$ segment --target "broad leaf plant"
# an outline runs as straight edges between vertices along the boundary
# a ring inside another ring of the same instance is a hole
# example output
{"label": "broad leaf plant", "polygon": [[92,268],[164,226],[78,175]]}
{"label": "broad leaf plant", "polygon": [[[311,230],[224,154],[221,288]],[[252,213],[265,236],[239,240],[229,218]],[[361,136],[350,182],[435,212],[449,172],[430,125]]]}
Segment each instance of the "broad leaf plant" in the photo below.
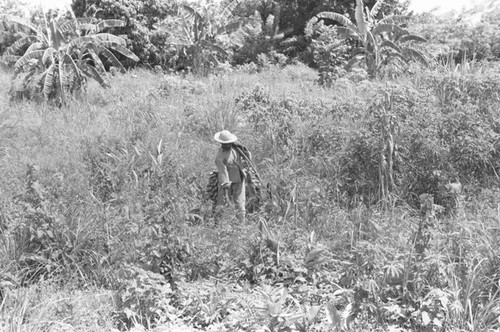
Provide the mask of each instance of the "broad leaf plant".
{"label": "broad leaf plant", "polygon": [[234,18],[232,13],[236,7],[243,0],[235,0],[219,11],[210,6],[205,6],[199,9],[187,5],[183,5],[179,20],[180,26],[180,32],[176,34],[177,40],[173,41],[173,45],[183,52],[189,54],[192,60],[192,71],[197,74],[206,74],[207,70],[211,66],[218,66],[220,59],[224,59],[228,57],[228,53],[224,48],[220,46],[224,38],[229,41],[231,35],[240,29],[247,23],[247,19],[238,18]]}
{"label": "broad leaf plant", "polygon": [[14,78],[23,77],[23,86],[34,85],[37,91],[42,93],[46,100],[56,99],[65,104],[68,94],[85,89],[88,78],[94,79],[103,87],[109,87],[109,81],[106,70],[106,66],[113,66],[123,72],[124,68],[114,52],[135,61],[139,60],[137,56],[127,49],[125,39],[103,31],[108,28],[121,27],[125,26],[125,22],[114,19],[98,21],[94,18],[71,18],[63,17],[46,19],[43,23],[38,26],[17,17],[10,17],[8,21],[19,26],[23,30],[28,32],[7,49],[2,57],[2,62],[14,63]]}
{"label": "broad leaf plant", "polygon": [[326,19],[338,22],[342,25],[337,27],[337,31],[341,37],[353,40],[357,42],[357,47],[354,51],[354,55],[346,65],[348,71],[355,63],[364,63],[370,77],[376,77],[382,66],[395,58],[397,62],[405,64],[414,59],[427,67],[427,60],[421,51],[414,47],[411,42],[425,42],[424,38],[411,34],[405,29],[401,25],[407,22],[411,17],[403,15],[391,15],[378,20],[376,18],[384,0],[378,0],[371,10],[364,6],[363,0],[356,0],[355,17],[355,22],[353,22],[347,17],[341,14],[333,12],[321,12],[311,19],[313,24],[321,19]]}

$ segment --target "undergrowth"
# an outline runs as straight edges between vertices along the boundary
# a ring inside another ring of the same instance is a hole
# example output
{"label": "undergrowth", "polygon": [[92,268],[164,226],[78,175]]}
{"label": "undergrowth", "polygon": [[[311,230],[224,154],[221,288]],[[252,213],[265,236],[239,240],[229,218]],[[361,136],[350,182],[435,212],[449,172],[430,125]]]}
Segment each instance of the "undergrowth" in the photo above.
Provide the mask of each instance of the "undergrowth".
{"label": "undergrowth", "polygon": [[[328,88],[317,84],[317,73],[302,66],[270,67],[265,71],[248,73],[244,68],[204,79],[158,74],[140,70],[113,77],[112,88],[103,91],[91,84],[86,98],[76,98],[64,109],[30,100],[0,99],[0,189],[0,327],[8,331],[42,331],[69,328],[80,331],[142,330],[159,331],[490,331],[500,329],[500,275],[498,183],[498,116],[500,76],[494,70],[481,76],[462,76],[426,70],[393,82],[343,79],[333,80]],[[204,192],[217,147],[212,138],[215,131],[230,129],[251,150],[266,188],[262,207],[240,224],[230,210],[216,220]],[[7,97],[8,86],[2,82],[0,93]]]}

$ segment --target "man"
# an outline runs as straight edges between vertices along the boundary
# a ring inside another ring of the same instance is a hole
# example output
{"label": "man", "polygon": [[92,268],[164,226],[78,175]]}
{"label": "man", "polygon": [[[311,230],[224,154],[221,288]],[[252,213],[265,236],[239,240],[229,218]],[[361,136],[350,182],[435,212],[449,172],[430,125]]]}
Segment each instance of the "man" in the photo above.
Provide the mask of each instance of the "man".
{"label": "man", "polygon": [[249,161],[251,157],[249,150],[244,151],[247,158],[243,156],[239,147],[234,144],[238,138],[228,130],[224,130],[214,135],[214,139],[221,144],[216,156],[215,161],[218,172],[218,189],[217,206],[221,207],[226,204],[230,200],[234,201],[237,211],[237,216],[240,221],[244,221],[246,212],[245,206],[246,202],[245,192],[246,188],[246,175],[245,168],[248,166],[247,157]]}

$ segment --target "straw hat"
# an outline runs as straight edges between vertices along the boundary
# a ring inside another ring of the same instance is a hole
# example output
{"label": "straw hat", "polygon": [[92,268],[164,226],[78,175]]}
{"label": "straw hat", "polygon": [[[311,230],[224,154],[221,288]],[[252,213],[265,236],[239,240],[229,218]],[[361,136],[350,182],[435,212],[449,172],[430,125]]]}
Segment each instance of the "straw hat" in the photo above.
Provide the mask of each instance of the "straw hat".
{"label": "straw hat", "polygon": [[214,139],[218,142],[223,144],[227,144],[236,142],[238,137],[227,130],[222,130],[224,131],[219,132],[214,135]]}

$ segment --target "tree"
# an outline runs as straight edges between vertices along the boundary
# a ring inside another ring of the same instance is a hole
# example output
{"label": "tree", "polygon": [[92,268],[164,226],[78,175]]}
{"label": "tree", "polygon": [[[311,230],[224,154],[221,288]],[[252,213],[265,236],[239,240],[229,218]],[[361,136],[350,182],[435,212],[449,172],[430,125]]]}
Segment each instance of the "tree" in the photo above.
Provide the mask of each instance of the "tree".
{"label": "tree", "polygon": [[[293,35],[302,36],[308,21],[317,14],[324,11],[332,11],[345,14],[349,17],[354,16],[355,7],[356,3],[351,0],[247,0],[241,4],[234,13],[236,16],[247,17],[251,15],[257,10],[260,14],[263,22],[265,22],[269,15],[274,13],[276,7],[280,6],[280,15],[278,25],[284,30],[288,31],[287,37]],[[387,15],[390,13],[401,14],[408,8],[409,0],[386,0],[382,5],[379,11],[379,15]],[[375,4],[376,0],[367,0],[366,5],[371,7]],[[227,3],[232,0],[227,0],[222,3]]]}
{"label": "tree", "polygon": [[0,2],[0,55],[4,52],[8,46],[12,44],[16,39],[20,38],[20,32],[11,25],[6,22],[6,16],[17,16],[21,17],[24,13],[22,8],[27,5],[23,1],[11,0],[4,0]]}
{"label": "tree", "polygon": [[[298,57],[310,65],[312,65],[312,55],[310,51],[311,38],[307,38],[306,27],[310,19],[320,12],[329,11],[342,13],[348,17],[354,17],[355,8],[356,2],[352,0],[246,0],[234,12],[234,16],[244,17],[248,17],[252,15],[257,11],[261,17],[261,22],[268,22],[269,15],[273,15],[277,20],[276,25],[280,27],[280,32],[283,32],[283,37],[273,43],[273,48],[289,57]],[[380,18],[391,13],[396,14],[401,14],[407,9],[409,0],[386,0],[380,7],[377,18]],[[256,45],[261,46],[265,46],[259,35],[256,41],[254,38],[247,38],[248,46],[244,48],[250,50]],[[248,62],[248,60],[243,59],[242,54],[249,54],[251,57],[262,52],[246,52],[239,52],[238,63]],[[366,0],[366,5],[371,7],[377,0]],[[279,16],[276,15],[277,8],[279,8]],[[224,4],[231,0],[224,0]],[[326,22],[330,24],[333,22]]]}
{"label": "tree", "polygon": [[247,20],[239,18],[235,19],[232,15],[232,10],[243,0],[234,0],[220,11],[215,7],[210,7],[206,6],[198,10],[192,7],[185,5],[182,6],[184,13],[180,15],[180,24],[181,28],[173,44],[182,51],[189,54],[191,70],[198,74],[207,74],[211,65],[217,66],[219,62],[218,58],[227,58],[229,53],[217,44],[221,41],[222,37],[226,37],[226,43],[230,38],[231,34],[237,31],[248,22]]}
{"label": "tree", "polygon": [[268,14],[264,21],[261,20],[262,15],[257,12],[254,13],[252,24],[245,27],[244,32],[244,42],[242,46],[234,51],[232,62],[238,65],[251,62],[255,63],[259,62],[259,58],[262,54],[266,55],[264,58],[270,57],[271,59],[277,56],[279,57],[275,59],[281,60],[281,58],[286,59],[285,55],[279,54],[281,49],[281,44],[287,34],[291,32],[291,28],[285,30],[281,29],[279,25],[281,12],[281,7],[278,5],[274,7],[272,12]]}
{"label": "tree", "polygon": [[[176,1],[151,0],[72,0],[72,8],[76,17],[95,17],[103,20],[112,19],[119,19],[125,21],[125,26],[120,27],[110,31],[117,35],[124,35],[127,43],[127,47],[140,59],[139,63],[143,65],[148,65],[153,67],[157,65],[167,66],[169,54],[168,51],[169,47],[168,40],[171,35],[170,31],[157,29],[156,26],[169,17],[175,15],[179,9]],[[122,61],[125,67],[136,65],[136,62],[128,62],[125,57]]]}
{"label": "tree", "polygon": [[24,8],[26,6],[26,2],[21,0],[3,0],[0,4],[0,13],[2,13],[2,15],[11,15],[22,16],[23,14],[23,6]]}
{"label": "tree", "polygon": [[[109,83],[103,60],[123,71],[125,70],[112,51],[116,52],[134,61],[139,61],[137,57],[125,47],[126,43],[124,39],[102,31],[108,28],[124,26],[125,22],[118,20],[108,20],[100,21],[90,18],[74,18],[68,19],[64,17],[56,18],[49,17],[42,26],[38,26],[19,18],[11,17],[9,21],[32,32],[20,39],[7,49],[2,58],[6,62],[15,62],[14,69],[15,77],[24,75],[23,80],[24,86],[31,84],[48,99],[60,98],[61,102],[65,104],[65,94],[84,89],[87,78],[94,78],[102,87],[108,87]],[[17,52],[26,49],[20,56]]]}
{"label": "tree", "polygon": [[355,49],[353,58],[346,64],[346,69],[350,69],[355,62],[364,62],[370,77],[375,78],[382,65],[387,63],[389,59],[396,57],[406,62],[415,59],[425,64],[428,62],[420,51],[404,43],[411,41],[426,41],[422,38],[411,34],[399,25],[408,21],[411,17],[400,15],[391,15],[378,20],[377,16],[384,0],[378,0],[371,10],[363,6],[363,0],[356,0],[355,24],[347,17],[341,14],[333,12],[322,12],[317,14],[312,20],[313,23],[321,19],[326,19],[338,22],[343,26],[337,27],[337,32],[344,38],[351,39],[357,42],[359,46]]}
{"label": "tree", "polygon": [[424,13],[415,16],[415,23],[413,27],[419,34],[428,40],[429,49],[433,51],[433,57],[447,65],[454,63],[460,63],[465,60],[469,61],[492,60],[500,58],[500,1],[487,1],[481,5],[477,5],[469,9],[459,13],[455,12],[451,12],[440,15],[434,15],[431,13]]}
{"label": "tree", "polygon": [[392,62],[401,68],[407,65],[410,60],[415,60],[424,66],[428,66],[428,61],[427,59],[420,50],[414,47],[414,42],[426,42],[426,39],[410,33],[406,30],[402,30],[396,33],[391,33],[386,35],[386,39],[382,41],[380,49],[380,64],[377,68],[377,72],[382,67]]}

